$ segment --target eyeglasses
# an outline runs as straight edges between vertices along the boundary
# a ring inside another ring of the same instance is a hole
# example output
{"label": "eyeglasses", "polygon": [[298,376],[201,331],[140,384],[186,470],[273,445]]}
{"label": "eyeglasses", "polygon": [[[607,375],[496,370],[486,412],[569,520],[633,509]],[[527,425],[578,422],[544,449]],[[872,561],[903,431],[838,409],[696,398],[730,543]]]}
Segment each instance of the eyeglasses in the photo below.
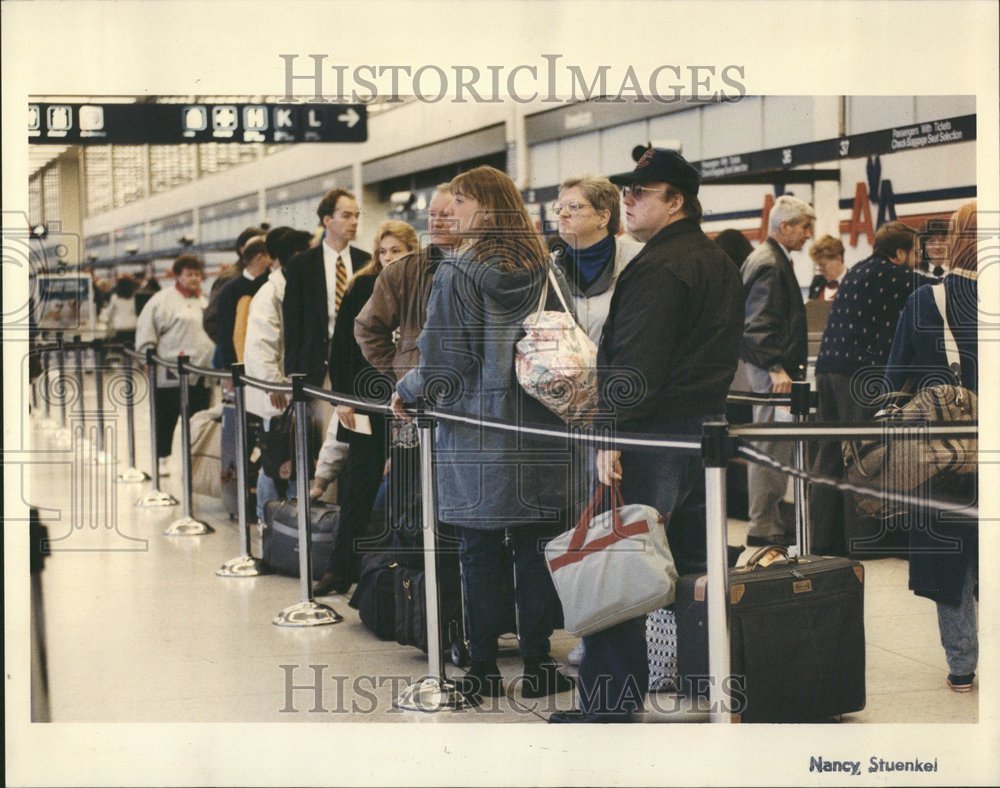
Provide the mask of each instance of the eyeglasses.
{"label": "eyeglasses", "polygon": [[642,200],[644,192],[657,192],[666,193],[666,189],[646,187],[636,184],[627,184],[622,186],[621,191],[623,199],[631,197],[635,200]]}
{"label": "eyeglasses", "polygon": [[557,214],[561,214],[565,208],[571,216],[576,216],[582,209],[589,207],[594,207],[589,204],[585,203],[571,202],[566,203],[556,203],[553,205],[553,209]]}

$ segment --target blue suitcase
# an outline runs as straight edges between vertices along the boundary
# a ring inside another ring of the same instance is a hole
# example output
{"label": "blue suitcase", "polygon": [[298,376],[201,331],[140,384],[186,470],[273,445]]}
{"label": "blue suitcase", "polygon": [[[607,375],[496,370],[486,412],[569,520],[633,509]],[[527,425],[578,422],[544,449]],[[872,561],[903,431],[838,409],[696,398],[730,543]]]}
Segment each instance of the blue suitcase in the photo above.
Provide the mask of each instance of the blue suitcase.
{"label": "blue suitcase", "polygon": [[[278,574],[299,578],[299,533],[297,499],[269,501],[264,506],[265,522],[262,535],[262,561]],[[335,532],[339,523],[340,507],[332,504],[312,503],[310,507],[311,521],[311,561],[313,577],[319,579],[328,569],[332,552]]]}

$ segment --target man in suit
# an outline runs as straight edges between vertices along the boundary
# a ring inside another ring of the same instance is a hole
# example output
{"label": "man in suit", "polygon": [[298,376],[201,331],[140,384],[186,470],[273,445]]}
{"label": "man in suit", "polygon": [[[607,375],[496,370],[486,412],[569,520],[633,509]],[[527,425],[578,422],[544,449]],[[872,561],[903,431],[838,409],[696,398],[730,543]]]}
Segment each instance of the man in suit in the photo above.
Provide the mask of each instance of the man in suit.
{"label": "man in suit", "polygon": [[370,259],[370,255],[349,245],[356,235],[360,213],[354,195],[345,189],[335,188],[324,195],[317,208],[317,214],[324,229],[323,240],[318,246],[293,257],[285,273],[286,285],[282,307],[285,337],[285,374],[304,373],[310,385],[323,385],[328,379],[330,342],[340,301],[352,276]]}
{"label": "man in suit", "polygon": [[810,256],[819,268],[819,272],[814,278],[810,286],[808,296],[809,300],[817,300],[832,301],[837,294],[839,286],[842,281],[847,270],[844,263],[844,247],[841,241],[829,235],[824,235],[812,245],[809,251]]}
{"label": "man in suit", "polygon": [[[789,195],[783,195],[776,200],[769,216],[769,237],[745,261],[741,271],[746,294],[744,332],[740,350],[741,365],[753,392],[761,393],[790,394],[793,380],[804,379],[808,339],[805,308],[790,256],[792,252],[801,250],[805,242],[812,237],[815,212],[808,204]],[[752,462],[748,469],[749,507],[750,524],[747,539],[748,545],[791,544],[794,538],[783,523],[779,508],[787,487],[787,475]],[[762,441],[756,444],[759,449],[786,465],[791,465],[793,446],[792,442]],[[754,405],[754,422],[771,422],[785,419],[788,407],[778,409],[769,405]]]}

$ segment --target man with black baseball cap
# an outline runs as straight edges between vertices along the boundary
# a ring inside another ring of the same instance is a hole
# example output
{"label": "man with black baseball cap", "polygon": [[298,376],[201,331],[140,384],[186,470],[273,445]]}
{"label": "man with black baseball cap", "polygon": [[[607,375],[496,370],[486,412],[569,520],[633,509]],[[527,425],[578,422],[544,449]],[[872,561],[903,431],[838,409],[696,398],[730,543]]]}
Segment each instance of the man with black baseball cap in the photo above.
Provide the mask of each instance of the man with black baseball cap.
{"label": "man with black baseball cap", "polygon": [[[617,431],[700,438],[703,420],[724,414],[728,388],[734,376],[743,324],[743,287],[732,261],[701,231],[700,172],[675,151],[650,147],[639,159],[633,171],[609,177],[612,182],[622,186],[627,230],[645,245],[619,278],[599,347],[598,370],[602,415],[613,419]],[[597,470],[602,484],[620,483],[625,502],[654,506],[666,520],[667,533],[677,570],[680,574],[705,571],[705,502],[702,460],[697,454],[666,449],[649,452],[609,450],[598,451]],[[636,721],[649,681],[644,614],[584,638],[584,655],[579,674],[580,711],[553,713],[550,723]],[[635,396],[619,396],[626,389]]]}

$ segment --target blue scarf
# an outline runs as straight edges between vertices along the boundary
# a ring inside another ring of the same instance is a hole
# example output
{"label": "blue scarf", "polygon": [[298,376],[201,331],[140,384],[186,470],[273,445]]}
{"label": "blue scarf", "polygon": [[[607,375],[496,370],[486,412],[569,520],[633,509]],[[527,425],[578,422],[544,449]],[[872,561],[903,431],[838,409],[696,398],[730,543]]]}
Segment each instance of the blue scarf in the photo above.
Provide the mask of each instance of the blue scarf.
{"label": "blue scarf", "polygon": [[600,276],[608,262],[614,259],[616,249],[614,236],[609,235],[602,240],[585,249],[575,249],[568,246],[568,253],[576,268],[580,288],[586,290]]}

